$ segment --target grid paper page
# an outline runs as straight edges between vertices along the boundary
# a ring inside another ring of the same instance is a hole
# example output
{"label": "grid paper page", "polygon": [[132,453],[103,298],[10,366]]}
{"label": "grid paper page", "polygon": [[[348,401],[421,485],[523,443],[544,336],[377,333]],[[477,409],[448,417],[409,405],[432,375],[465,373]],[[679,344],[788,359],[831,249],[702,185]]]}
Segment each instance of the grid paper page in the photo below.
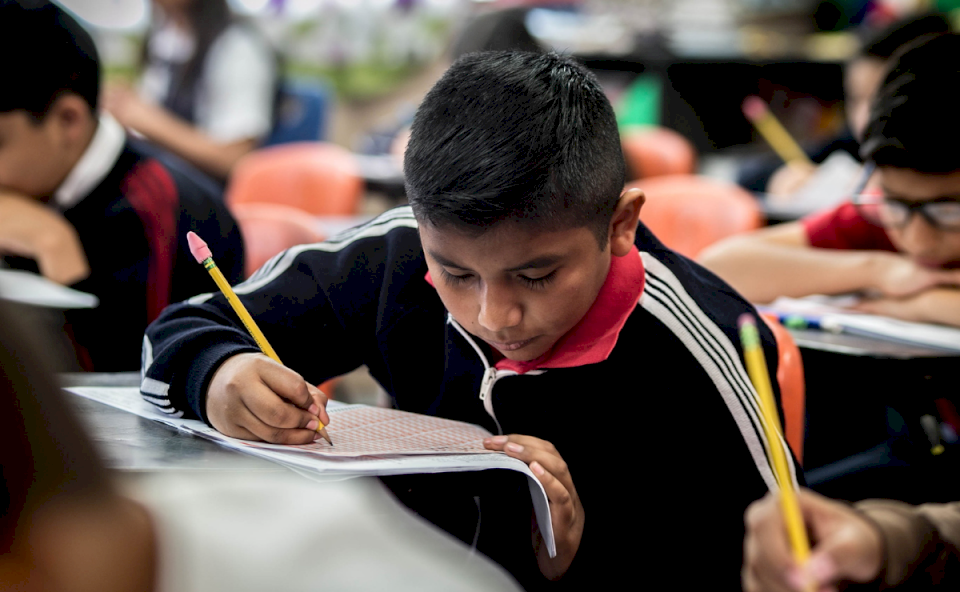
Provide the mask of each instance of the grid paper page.
{"label": "grid paper page", "polygon": [[[322,440],[306,445],[284,446],[288,450],[292,448],[329,456],[349,457],[424,454],[448,454],[491,453],[483,447],[482,440],[492,434],[480,426],[436,417],[422,415],[391,409],[354,405],[327,409],[332,421],[326,429],[334,445]],[[265,447],[263,443],[255,443],[259,447]]]}

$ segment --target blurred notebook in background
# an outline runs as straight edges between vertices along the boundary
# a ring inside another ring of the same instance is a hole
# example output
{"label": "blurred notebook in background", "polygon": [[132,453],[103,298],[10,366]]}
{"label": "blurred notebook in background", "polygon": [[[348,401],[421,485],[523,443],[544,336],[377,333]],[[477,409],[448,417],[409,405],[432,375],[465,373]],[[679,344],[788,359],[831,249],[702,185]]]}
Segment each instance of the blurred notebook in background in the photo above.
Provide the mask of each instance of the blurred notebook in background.
{"label": "blurred notebook in background", "polygon": [[769,305],[759,306],[759,310],[775,314],[788,325],[792,315],[810,321],[810,325],[831,332],[861,335],[889,341],[932,347],[949,352],[960,352],[960,329],[947,326],[904,321],[888,317],[857,312],[846,307],[857,301],[857,297],[847,296],[811,296],[799,299],[781,297]]}
{"label": "blurred notebook in background", "polygon": [[852,196],[863,176],[863,165],[855,160],[851,155],[844,151],[834,151],[824,162],[817,166],[816,170],[807,182],[791,195],[785,196],[777,196],[766,194],[764,200],[764,211],[768,216],[780,219],[796,219],[818,211],[832,207]]}
{"label": "blurred notebook in background", "polygon": [[55,308],[65,310],[97,307],[99,303],[97,296],[69,288],[51,281],[39,275],[23,271],[0,268],[0,299],[46,308]]}

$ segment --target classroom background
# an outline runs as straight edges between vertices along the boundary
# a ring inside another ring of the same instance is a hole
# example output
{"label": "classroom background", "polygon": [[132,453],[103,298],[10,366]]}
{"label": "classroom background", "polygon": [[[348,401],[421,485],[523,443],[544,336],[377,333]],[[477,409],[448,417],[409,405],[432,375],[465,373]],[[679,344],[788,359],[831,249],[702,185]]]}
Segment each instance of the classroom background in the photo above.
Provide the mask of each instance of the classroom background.
{"label": "classroom background", "polygon": [[[226,202],[240,223],[247,246],[247,275],[284,247],[321,240],[404,201],[402,167],[405,131],[422,96],[456,55],[474,49],[519,47],[570,52],[596,73],[614,105],[621,128],[629,180],[649,195],[641,217],[667,245],[692,258],[724,236],[798,218],[825,204],[809,196],[787,199],[748,187],[742,178],[749,167],[783,163],[780,154],[744,113],[744,101],[755,96],[803,149],[819,146],[842,134],[846,125],[844,66],[874,32],[912,15],[935,10],[956,21],[958,0],[585,0],[581,1],[463,0],[229,0],[230,7],[269,41],[280,63],[273,129],[223,178]],[[956,377],[957,357],[934,347],[896,345],[863,337],[829,336],[801,327],[787,334],[794,361],[782,377],[781,388],[799,393],[785,409],[788,438],[802,453],[808,482],[820,491],[839,498],[890,497],[916,502],[955,498],[942,473],[956,450],[931,455],[933,440],[953,444],[960,422],[954,408],[940,404]],[[106,85],[136,85],[143,38],[157,14],[148,0],[61,0],[92,31],[103,58]],[[325,386],[338,401],[385,403],[376,385],[361,372]],[[860,171],[856,164],[835,174],[849,181]]]}

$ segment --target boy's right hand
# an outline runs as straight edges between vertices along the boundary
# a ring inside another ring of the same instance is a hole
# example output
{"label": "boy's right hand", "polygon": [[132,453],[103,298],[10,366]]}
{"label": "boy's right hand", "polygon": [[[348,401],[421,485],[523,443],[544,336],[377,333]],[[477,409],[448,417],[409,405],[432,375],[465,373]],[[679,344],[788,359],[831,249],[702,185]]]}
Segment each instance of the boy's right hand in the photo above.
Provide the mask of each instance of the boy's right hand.
{"label": "boy's right hand", "polygon": [[883,253],[877,252],[876,257],[879,264],[878,271],[875,275],[876,280],[873,287],[884,297],[901,298],[917,294],[938,286],[960,286],[960,270],[952,269],[940,269],[924,267],[907,256],[901,254]]}
{"label": "boy's right hand", "polygon": [[55,282],[65,285],[71,285],[87,277],[90,272],[87,258],[74,226],[55,210],[33,199],[16,194],[0,191],[0,255],[7,254],[25,257],[35,260],[42,275]]}
{"label": "boy's right hand", "polygon": [[209,420],[215,429],[228,436],[250,440],[264,441],[276,444],[308,444],[320,438],[317,428],[317,421],[326,425],[330,422],[325,407],[328,398],[319,389],[309,384],[296,372],[274,361],[262,353],[242,353],[229,358],[214,373],[207,391],[206,409]]}

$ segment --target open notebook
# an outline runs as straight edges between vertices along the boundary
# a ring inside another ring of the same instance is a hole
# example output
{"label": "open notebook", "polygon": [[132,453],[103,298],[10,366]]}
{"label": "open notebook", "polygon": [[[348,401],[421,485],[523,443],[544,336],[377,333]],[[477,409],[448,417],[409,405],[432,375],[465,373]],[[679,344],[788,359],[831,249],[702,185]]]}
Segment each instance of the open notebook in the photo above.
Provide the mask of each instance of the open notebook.
{"label": "open notebook", "polygon": [[800,299],[780,297],[768,306],[762,306],[760,310],[768,310],[779,315],[795,314],[817,318],[823,330],[862,335],[886,340],[941,349],[947,352],[960,353],[960,329],[946,326],[904,321],[883,316],[861,313],[843,308],[844,304],[850,300],[843,297],[814,296]]}
{"label": "open notebook", "polygon": [[176,418],[165,414],[143,399],[136,387],[73,387],[65,391],[159,422],[190,434],[211,440],[222,446],[282,464],[307,475],[340,479],[347,477],[507,469],[518,471],[527,476],[537,520],[551,557],[556,555],[556,547],[548,501],[543,487],[526,464],[499,452],[483,449],[482,440],[491,434],[479,426],[446,419],[363,405],[351,405],[330,401],[326,407],[332,421],[326,428],[335,446],[321,440],[308,445],[278,445],[235,439],[222,434],[198,420]]}
{"label": "open notebook", "polygon": [[23,271],[0,268],[0,298],[31,305],[50,308],[66,309],[95,308],[99,302],[97,296],[75,290],[53,282],[39,275]]}

